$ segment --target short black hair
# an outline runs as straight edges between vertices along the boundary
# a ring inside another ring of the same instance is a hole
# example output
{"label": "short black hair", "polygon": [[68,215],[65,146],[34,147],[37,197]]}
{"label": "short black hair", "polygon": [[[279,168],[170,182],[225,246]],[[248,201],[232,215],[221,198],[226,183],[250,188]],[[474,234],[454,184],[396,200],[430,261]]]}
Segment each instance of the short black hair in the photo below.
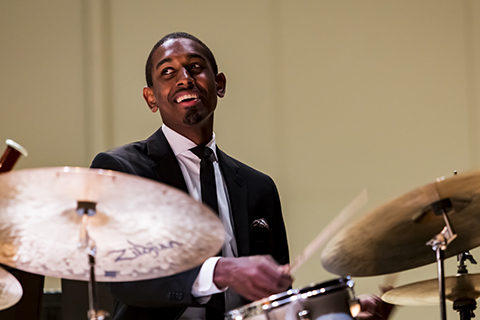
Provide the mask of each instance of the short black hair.
{"label": "short black hair", "polygon": [[166,35],[155,44],[150,53],[147,59],[145,68],[145,72],[146,82],[148,87],[153,87],[152,72],[153,65],[152,58],[154,53],[162,44],[168,40],[182,38],[189,39],[201,45],[205,49],[207,57],[211,65],[213,71],[216,76],[218,73],[218,67],[214,56],[211,50],[200,40],[196,37],[190,34],[183,32],[175,32]]}

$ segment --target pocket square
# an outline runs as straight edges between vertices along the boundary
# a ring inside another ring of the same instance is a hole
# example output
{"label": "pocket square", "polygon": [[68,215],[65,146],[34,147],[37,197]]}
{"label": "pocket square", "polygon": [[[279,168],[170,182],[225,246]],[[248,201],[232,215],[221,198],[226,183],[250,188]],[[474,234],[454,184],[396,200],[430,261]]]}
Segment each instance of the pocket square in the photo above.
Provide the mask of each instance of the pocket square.
{"label": "pocket square", "polygon": [[270,230],[269,226],[267,222],[264,218],[260,218],[262,219],[257,219],[253,221],[250,227],[250,230],[252,230],[256,228],[260,228]]}

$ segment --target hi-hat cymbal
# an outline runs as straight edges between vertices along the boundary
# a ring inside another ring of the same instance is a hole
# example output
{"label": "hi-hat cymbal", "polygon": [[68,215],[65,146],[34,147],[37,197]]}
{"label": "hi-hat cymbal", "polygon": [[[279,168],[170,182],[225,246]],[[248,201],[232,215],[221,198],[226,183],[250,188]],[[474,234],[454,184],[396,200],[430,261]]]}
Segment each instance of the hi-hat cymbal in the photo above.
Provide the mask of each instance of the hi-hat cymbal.
{"label": "hi-hat cymbal", "polygon": [[0,263],[32,273],[61,278],[87,281],[89,277],[88,257],[85,249],[77,249],[82,218],[76,211],[78,202],[96,203],[96,214],[88,218],[88,234],[96,242],[96,280],[109,282],[142,280],[172,275],[200,265],[205,259],[218,253],[224,241],[224,229],[218,218],[212,211],[183,192],[169,186],[147,179],[114,171],[64,167],[32,169],[8,172],[0,175]]}
{"label": "hi-hat cymbal", "polygon": [[21,285],[19,281],[11,274],[0,266],[0,310],[6,309],[16,304],[21,298],[23,294],[23,290]]}
{"label": "hi-hat cymbal", "polygon": [[[398,287],[387,292],[382,295],[382,299],[387,302],[398,305],[425,306],[424,305],[439,305],[439,296],[438,279],[431,279]],[[474,300],[480,298],[480,274],[458,274],[455,276],[445,277],[445,299],[454,302],[460,300],[465,300],[469,299]]]}
{"label": "hi-hat cymbal", "polygon": [[450,199],[453,210],[448,213],[451,224],[458,236],[448,247],[445,253],[445,257],[449,257],[480,245],[480,235],[478,231],[480,227],[480,170],[470,173],[457,175],[428,184],[390,201],[374,210],[352,225],[344,229],[329,242],[322,254],[322,265],[330,272],[341,275],[362,276],[380,275],[402,271],[435,262],[435,253],[426,243],[441,231],[445,225],[442,215],[436,216],[431,209],[432,204],[443,199]]}

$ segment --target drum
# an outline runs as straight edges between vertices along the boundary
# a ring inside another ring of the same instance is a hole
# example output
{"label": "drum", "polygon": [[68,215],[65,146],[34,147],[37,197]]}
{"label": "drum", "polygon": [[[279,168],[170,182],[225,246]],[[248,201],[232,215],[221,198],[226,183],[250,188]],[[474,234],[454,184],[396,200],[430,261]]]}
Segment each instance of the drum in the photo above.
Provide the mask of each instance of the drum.
{"label": "drum", "polygon": [[225,320],[242,320],[246,319],[251,320],[350,320],[354,318],[360,310],[360,306],[354,295],[353,288],[353,281],[349,278],[339,278],[300,289],[294,289],[262,299],[236,309],[230,311],[225,314]]}

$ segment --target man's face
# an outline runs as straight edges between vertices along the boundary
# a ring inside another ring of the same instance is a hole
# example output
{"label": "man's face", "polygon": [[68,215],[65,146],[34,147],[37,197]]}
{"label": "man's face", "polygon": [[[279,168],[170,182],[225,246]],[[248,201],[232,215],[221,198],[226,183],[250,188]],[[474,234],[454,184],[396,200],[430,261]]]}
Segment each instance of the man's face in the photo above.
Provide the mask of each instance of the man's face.
{"label": "man's face", "polygon": [[159,110],[164,123],[174,130],[181,132],[182,128],[196,126],[213,125],[213,115],[217,102],[217,96],[223,97],[225,92],[225,76],[221,73],[215,75],[203,49],[201,45],[189,39],[180,38],[167,40],[154,53],[152,59],[153,64],[152,75],[153,87],[144,89],[144,97],[153,113]]}

